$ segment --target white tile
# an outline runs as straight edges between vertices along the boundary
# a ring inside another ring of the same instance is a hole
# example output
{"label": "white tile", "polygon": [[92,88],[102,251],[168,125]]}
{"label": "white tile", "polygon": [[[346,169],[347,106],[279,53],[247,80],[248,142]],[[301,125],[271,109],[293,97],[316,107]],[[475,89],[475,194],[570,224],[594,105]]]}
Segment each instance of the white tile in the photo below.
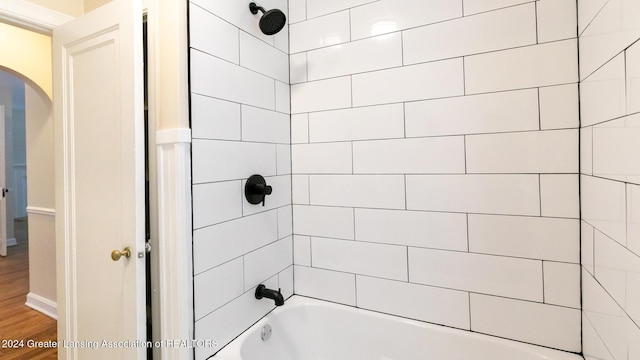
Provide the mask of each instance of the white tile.
{"label": "white tile", "polygon": [[296,54],[290,55],[290,61],[289,65],[290,69],[290,83],[295,84],[305,82],[308,80],[307,73],[307,53],[300,53]]}
{"label": "white tile", "polygon": [[306,20],[306,12],[307,14],[306,5],[306,0],[289,0],[289,23],[291,24]]}
{"label": "white tile", "polygon": [[293,244],[292,237],[288,237],[254,251],[244,256],[244,287],[246,291],[259,284],[293,264]]}
{"label": "white tile", "polygon": [[216,225],[194,231],[194,273],[197,274],[243,255],[255,249],[277,240],[277,215],[276,211],[271,211]]}
{"label": "white tile", "polygon": [[591,275],[595,275],[594,268],[594,228],[584,221],[581,221],[581,264]]}
{"label": "white tile", "polygon": [[591,324],[594,326],[600,337],[615,359],[623,359],[627,358],[629,345],[627,335],[629,318],[619,306],[594,278],[583,271],[582,283],[583,295],[583,310]]}
{"label": "white tile", "polygon": [[310,203],[314,205],[345,206],[396,209],[405,209],[405,193],[404,176],[400,175],[312,175],[310,178]]}
{"label": "white tile", "polygon": [[398,280],[407,281],[407,247],[382,244],[376,244],[345,240],[339,240],[324,238],[311,238],[311,249],[312,263],[314,267],[359,274]]}
{"label": "white tile", "polygon": [[536,11],[534,3],[524,5],[462,18],[407,30],[403,32],[404,64],[412,64],[493,51],[522,46],[536,44]]}
{"label": "white tile", "polygon": [[311,266],[311,238],[308,236],[294,235],[293,240],[293,252],[294,264],[296,265]]}
{"label": "white tile", "polygon": [[357,174],[433,174],[437,173],[450,174],[461,174],[465,172],[465,148],[464,137],[459,136],[455,137],[445,137],[390,140],[362,141],[353,143],[353,171]]}
{"label": "white tile", "polygon": [[586,127],[580,129],[580,169],[582,174],[593,175],[593,135],[593,127]]}
{"label": "white tile", "polygon": [[[226,0],[191,0],[191,3],[195,4],[203,8],[237,27],[270,44],[273,44],[273,36],[269,36],[265,35],[260,31],[259,24],[260,15],[253,15],[248,9],[248,3],[242,2],[229,2]],[[260,5],[267,9],[277,8],[286,12],[287,8],[287,0],[261,0]]]}
{"label": "white tile", "polygon": [[638,112],[640,112],[640,43],[636,43],[626,50],[626,71],[627,105],[627,114]]}
{"label": "white tile", "polygon": [[555,130],[551,131],[543,131],[466,136],[466,148],[467,172],[474,173],[577,173],[579,168],[578,141],[579,134],[578,130]]}
{"label": "white tile", "polygon": [[307,52],[308,77],[309,81],[377,70],[401,66],[402,64],[402,39],[400,33],[379,36],[368,39],[356,41],[324,48]]}
{"label": "white tile", "polygon": [[294,293],[294,269],[293,265],[288,267],[282,271],[278,275],[278,284],[281,292],[285,300],[292,296]]}
{"label": "white tile", "polygon": [[387,210],[355,209],[356,240],[371,242],[404,245],[418,247],[467,251],[467,220],[465,214]]}
{"label": "white tile", "polygon": [[192,135],[194,139],[210,139],[241,140],[241,115],[240,104],[216,99],[196,94],[191,94],[191,101]]}
{"label": "white tile", "polygon": [[541,345],[566,351],[581,352],[581,315],[580,310],[525,301],[521,301],[477,294],[471,294],[470,302],[471,308],[471,330],[474,331]]}
{"label": "white tile", "polygon": [[469,251],[479,253],[568,262],[577,264],[581,261],[579,255],[580,237],[579,221],[570,219],[558,219],[534,217],[481,215],[469,214]]}
{"label": "white tile", "polygon": [[464,14],[466,16],[474,14],[479,13],[485,12],[529,2],[531,0],[463,0]]}
{"label": "white tile", "polygon": [[275,107],[276,111],[287,114],[291,114],[291,98],[290,87],[289,83],[284,83],[276,80],[275,85]]}
{"label": "white tile", "polygon": [[582,326],[583,348],[583,354],[586,360],[615,360],[608,350],[597,332],[587,317],[583,314]]}
{"label": "white tile", "polygon": [[640,327],[635,323],[629,320],[627,321],[628,335],[629,352],[628,353],[629,359],[633,359],[640,358]]}
{"label": "white tile", "polygon": [[294,205],[293,214],[294,233],[297,235],[303,235],[320,236],[347,239],[354,239],[354,226],[353,209],[347,208],[325,207],[310,206]]}
{"label": "white tile", "polygon": [[[458,291],[369,277],[357,275],[356,279],[357,287],[357,307],[419,320],[464,329],[470,329],[469,308],[469,297],[467,292]],[[425,306],[426,302],[430,306]]]}
{"label": "white tile", "polygon": [[291,110],[293,114],[297,113],[328,110],[351,107],[351,77],[342,77],[338,78],[318,81],[293,85],[291,87]]}
{"label": "white tile", "polygon": [[580,296],[580,265],[546,261],[543,262],[544,282],[544,303],[570,307],[577,309],[581,309]]}
{"label": "white tile", "polygon": [[248,141],[287,144],[290,143],[290,132],[289,115],[284,114],[269,110],[243,105],[242,108],[242,141]]}
{"label": "white tile", "polygon": [[243,294],[244,290],[243,285],[243,262],[242,257],[234,260],[195,276],[194,279],[194,314],[196,321],[230,301]]}
{"label": "white tile", "polygon": [[629,184],[627,184],[627,248],[639,255],[640,255],[640,186]]}
{"label": "white tile", "polygon": [[[238,64],[239,62],[239,30],[234,26],[198,6],[190,6],[189,13],[190,39],[190,46],[197,49],[225,60]],[[215,38],[212,34],[216,34]]]}
{"label": "white tile", "polygon": [[581,126],[587,126],[616,118],[625,114],[625,77],[624,54],[620,54],[603,66],[580,84],[580,98]]}
{"label": "white tile", "polygon": [[[301,266],[294,266],[294,281],[295,293],[300,295],[323,299],[329,301],[355,306],[356,302],[355,275],[327,270],[312,268]],[[331,292],[326,290],[331,288]]]}
{"label": "white tile", "polygon": [[293,204],[309,204],[309,175],[292,175],[292,200]]}
{"label": "white tile", "polygon": [[[291,204],[291,178],[287,175],[280,176],[269,176],[265,177],[266,184],[272,187],[272,194],[265,196],[264,204],[250,204],[245,198],[242,204],[243,208],[243,215],[245,216],[283,207]],[[246,180],[242,180],[242,192],[244,196]]]}
{"label": "white tile", "polygon": [[[289,81],[289,62],[287,54],[264,42],[245,32],[240,32],[240,65],[277,80],[288,83]],[[211,37],[212,32],[207,36]]]}
{"label": "white tile", "polygon": [[536,89],[503,92],[469,96],[406,103],[406,131],[408,137],[467,134],[535,130],[539,129],[538,96]]}
{"label": "white tile", "polygon": [[276,149],[277,153],[277,175],[286,175],[291,174],[291,145],[277,145]]}
{"label": "white tile", "polygon": [[309,174],[328,173],[337,174],[341,173],[348,174],[352,174],[352,148],[351,143],[343,143],[302,144],[296,145],[292,145],[292,169],[294,174]]}
{"label": "white tile", "polygon": [[194,93],[268,109],[275,109],[275,97],[274,80],[268,77],[198,51],[192,49],[191,54],[191,89]]}
{"label": "white tile", "polygon": [[438,22],[463,16],[462,15],[462,3],[459,1],[441,0],[383,0],[355,8],[351,10],[351,26],[353,39],[357,39],[384,34],[414,27]]}
{"label": "white tile", "polygon": [[281,239],[285,237],[289,236],[293,234],[293,223],[292,225],[293,217],[293,209],[291,205],[287,205],[278,209],[278,238]]}
{"label": "white tile", "polygon": [[581,176],[581,213],[582,219],[598,230],[622,244],[626,244],[626,200],[625,187],[624,183],[603,179],[587,176]]}
{"label": "white tile", "polygon": [[575,128],[579,128],[579,93],[577,84],[562,85],[540,88],[540,121],[542,130],[552,129]]}
{"label": "white tile", "polygon": [[228,182],[222,182],[203,184],[193,186],[193,227],[195,229],[241,217],[242,215],[242,205],[244,201],[243,191],[241,181],[232,181]]}
{"label": "white tile", "polygon": [[625,311],[629,316],[637,321],[640,320],[640,293],[640,256],[631,252],[626,248],[598,231],[595,231],[595,276],[598,282],[604,287],[607,292]]}
{"label": "white tile", "polygon": [[609,0],[581,0],[578,5],[578,33],[581,34],[587,26],[593,19],[601,9]]}
{"label": "white tile", "polygon": [[540,216],[539,184],[537,175],[432,175],[428,176],[414,175],[407,175],[406,179],[407,195],[407,208],[413,210],[426,210],[460,212],[465,212]]}
{"label": "white tile", "polygon": [[573,0],[542,0],[537,2],[537,22],[538,42],[541,43],[560,40],[577,37],[577,2]]}
{"label": "white tile", "polygon": [[[267,299],[263,301],[258,301],[255,297],[255,289],[251,289],[242,295],[216,311],[199,320],[195,324],[195,329],[194,338],[199,339],[210,339],[218,341],[219,347],[223,347],[269,312],[275,307],[274,302]],[[209,358],[219,348],[201,347],[196,347],[195,356],[196,360],[204,360]],[[277,288],[279,280],[275,277],[265,284],[268,288]]]}
{"label": "white tile", "polygon": [[640,114],[635,114],[616,120],[600,124],[593,127],[593,172],[594,176],[604,177],[624,181],[636,183],[640,183],[640,163],[638,160],[638,154],[640,154]]}
{"label": "white tile", "polygon": [[580,210],[579,175],[574,175],[542,174],[540,180],[541,202],[541,216],[557,217],[580,218]]}
{"label": "white tile", "polygon": [[[286,54],[289,55],[290,51],[289,50],[289,28],[288,23],[283,29],[273,36],[273,38],[274,46],[281,51]],[[286,16],[286,12],[285,10],[285,14]]]}
{"label": "white tile", "polygon": [[290,25],[290,52],[293,54],[309,50],[338,44],[350,41],[349,18],[349,10],[344,11],[298,23]]}
{"label": "white tile", "polygon": [[496,91],[554,85],[574,82],[578,82],[577,46],[576,39],[568,40],[489,53],[465,57],[464,63],[465,75],[466,94],[473,94]]}
{"label": "white tile", "polygon": [[640,5],[634,0],[610,0],[607,3],[593,20],[580,37],[580,75],[583,80],[601,66],[637,40],[640,36],[640,24],[636,19],[640,18]]}
{"label": "white tile", "polygon": [[309,114],[299,114],[291,116],[291,140],[292,144],[305,143],[309,143]]}
{"label": "white tile", "polygon": [[355,7],[361,5],[369,3],[379,1],[377,0],[307,0],[307,13],[309,18],[312,18]]}
{"label": "white tile", "polygon": [[313,113],[309,114],[308,122],[310,142],[317,142],[355,140],[400,138],[404,137],[404,115],[403,104],[392,104],[388,105],[373,106]]}
{"label": "white tile", "polygon": [[541,261],[459,252],[414,248],[409,247],[408,251],[409,255],[409,282],[455,289],[536,301],[542,301],[543,296],[542,267]]}
{"label": "white tile", "polygon": [[448,60],[377,71],[363,74],[353,75],[353,106],[361,106],[437,98],[462,95],[464,91],[463,68],[462,58]]}
{"label": "white tile", "polygon": [[264,176],[271,176],[276,174],[276,144],[270,144],[232,142],[224,141],[198,140],[193,140],[192,162],[193,172],[193,184],[206,182],[245,179],[254,174],[260,174]]}

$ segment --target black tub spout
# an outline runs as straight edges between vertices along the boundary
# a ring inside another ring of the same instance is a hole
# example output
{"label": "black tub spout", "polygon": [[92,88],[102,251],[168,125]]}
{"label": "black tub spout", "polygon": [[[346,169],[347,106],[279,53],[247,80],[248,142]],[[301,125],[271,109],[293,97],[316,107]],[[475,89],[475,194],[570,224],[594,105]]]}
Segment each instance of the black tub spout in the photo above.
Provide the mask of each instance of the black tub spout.
{"label": "black tub spout", "polygon": [[279,288],[276,292],[276,290],[268,289],[265,285],[261,284],[256,288],[255,295],[256,299],[268,298],[274,300],[276,306],[280,306],[284,305],[284,299]]}

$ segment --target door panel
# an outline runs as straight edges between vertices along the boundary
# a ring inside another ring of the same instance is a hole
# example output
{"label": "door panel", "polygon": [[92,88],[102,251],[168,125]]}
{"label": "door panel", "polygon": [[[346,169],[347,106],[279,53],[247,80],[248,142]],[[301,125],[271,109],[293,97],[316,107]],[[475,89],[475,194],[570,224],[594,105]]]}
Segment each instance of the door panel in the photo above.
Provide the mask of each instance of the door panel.
{"label": "door panel", "polygon": [[[0,151],[3,153],[0,157],[0,192],[3,192],[6,187],[6,183],[5,178],[6,174],[5,143],[5,121],[4,106],[0,106]],[[0,256],[7,256],[7,200],[8,200],[4,195],[0,195]]]}
{"label": "door panel", "polygon": [[[145,357],[145,347],[130,346],[145,340],[144,191],[144,156],[142,22],[140,1],[116,0],[54,30],[54,95],[56,158],[56,210],[59,340],[97,342],[98,346],[62,348],[60,358],[79,359],[141,359]],[[122,250],[129,247],[132,255],[115,261],[110,257],[113,250]],[[115,342],[128,342],[129,348]]]}

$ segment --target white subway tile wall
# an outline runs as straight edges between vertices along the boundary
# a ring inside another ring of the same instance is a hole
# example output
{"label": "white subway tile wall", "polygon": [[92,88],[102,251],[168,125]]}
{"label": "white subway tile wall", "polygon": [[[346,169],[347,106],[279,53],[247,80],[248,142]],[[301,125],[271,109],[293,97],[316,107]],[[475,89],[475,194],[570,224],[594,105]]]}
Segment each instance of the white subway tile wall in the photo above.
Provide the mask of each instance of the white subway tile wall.
{"label": "white subway tile wall", "polygon": [[[292,17],[290,45],[292,129],[293,212],[295,293],[411,318],[580,353],[580,267],[578,58],[576,3],[572,0],[289,0]],[[602,162],[621,153],[609,148]]]}
{"label": "white subway tile wall", "polygon": [[640,50],[640,0],[579,0],[578,5],[580,40],[580,63],[581,163],[582,261],[583,347],[585,360],[602,359],[622,360],[640,359],[640,235],[638,231],[640,201],[638,194],[640,179],[640,119],[638,103],[638,54]]}
{"label": "white subway tile wall", "polygon": [[[293,280],[294,242],[292,220],[291,138],[288,33],[287,28],[275,36],[265,36],[258,28],[259,17],[249,12],[248,3],[223,0],[192,0],[190,6],[191,87],[193,139],[193,195],[195,339],[216,339],[222,347],[274,308],[272,300],[256,300],[254,296],[255,286],[264,282],[269,288],[280,289],[286,298],[293,294]],[[245,181],[253,174],[262,174],[273,188],[273,194],[266,197],[265,206],[249,204],[244,198]],[[266,8],[279,8],[287,13],[289,3],[285,0],[264,0],[259,3]],[[220,349],[196,348],[195,359],[206,359]],[[299,248],[296,259],[302,261]]]}

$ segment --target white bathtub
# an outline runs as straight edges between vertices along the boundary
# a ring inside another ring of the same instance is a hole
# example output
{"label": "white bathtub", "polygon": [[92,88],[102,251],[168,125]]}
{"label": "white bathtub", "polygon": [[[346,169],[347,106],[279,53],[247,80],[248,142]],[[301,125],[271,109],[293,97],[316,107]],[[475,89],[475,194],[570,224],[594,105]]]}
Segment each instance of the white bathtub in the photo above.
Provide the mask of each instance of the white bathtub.
{"label": "white bathtub", "polygon": [[[294,295],[283,306],[273,311],[216,354],[213,359],[272,360],[580,360],[584,359],[577,355],[493,337],[391,316]],[[261,338],[262,329],[267,324],[272,327],[271,337],[264,342]]]}

